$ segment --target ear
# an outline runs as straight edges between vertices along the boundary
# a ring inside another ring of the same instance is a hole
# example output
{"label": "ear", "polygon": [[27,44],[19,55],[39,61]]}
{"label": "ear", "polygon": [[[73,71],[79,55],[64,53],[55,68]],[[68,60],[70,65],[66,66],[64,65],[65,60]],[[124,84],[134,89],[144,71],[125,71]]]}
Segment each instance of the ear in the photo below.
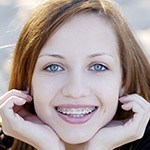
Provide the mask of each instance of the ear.
{"label": "ear", "polygon": [[33,95],[32,92],[33,94],[32,90],[32,86],[31,89],[27,86],[27,90],[26,88],[28,94],[31,96]]}
{"label": "ear", "polygon": [[124,94],[124,88],[123,86],[120,90],[119,95],[119,97],[122,97]]}
{"label": "ear", "polygon": [[29,87],[27,86],[26,90],[28,93],[29,95]]}

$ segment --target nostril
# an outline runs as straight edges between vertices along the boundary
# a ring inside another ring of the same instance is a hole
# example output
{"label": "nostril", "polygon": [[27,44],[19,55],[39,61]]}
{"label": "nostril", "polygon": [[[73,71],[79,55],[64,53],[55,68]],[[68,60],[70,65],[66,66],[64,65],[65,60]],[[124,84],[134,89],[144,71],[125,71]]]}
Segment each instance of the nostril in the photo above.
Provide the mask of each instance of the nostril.
{"label": "nostril", "polygon": [[73,72],[68,76],[68,80],[67,78],[64,86],[62,89],[62,94],[67,97],[76,98],[84,97],[88,95],[89,95],[90,91],[87,85],[87,81],[85,81],[85,75],[82,75],[80,71],[78,70],[75,71],[77,72]]}
{"label": "nostril", "polygon": [[88,88],[80,87],[66,87],[62,89],[62,94],[67,97],[78,98],[85,97],[89,95],[89,89]]}

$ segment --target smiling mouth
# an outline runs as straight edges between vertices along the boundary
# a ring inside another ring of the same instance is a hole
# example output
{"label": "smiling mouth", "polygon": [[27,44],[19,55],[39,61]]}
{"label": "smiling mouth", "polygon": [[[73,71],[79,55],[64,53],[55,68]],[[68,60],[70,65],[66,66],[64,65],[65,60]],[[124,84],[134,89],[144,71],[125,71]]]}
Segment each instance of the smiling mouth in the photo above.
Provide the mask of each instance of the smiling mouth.
{"label": "smiling mouth", "polygon": [[59,114],[74,118],[77,118],[75,119],[80,118],[84,118],[84,117],[89,115],[96,111],[98,108],[98,106],[89,106],[87,107],[76,107],[78,108],[70,107],[55,107],[56,110]]}

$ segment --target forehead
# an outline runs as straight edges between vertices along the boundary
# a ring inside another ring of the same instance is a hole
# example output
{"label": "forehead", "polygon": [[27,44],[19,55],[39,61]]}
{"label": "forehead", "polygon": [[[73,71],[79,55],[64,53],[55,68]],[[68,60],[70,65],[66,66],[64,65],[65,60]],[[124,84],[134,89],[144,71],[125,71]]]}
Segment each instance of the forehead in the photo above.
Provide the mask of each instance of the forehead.
{"label": "forehead", "polygon": [[41,53],[50,52],[54,53],[57,52],[63,54],[66,50],[66,54],[70,48],[71,52],[75,51],[76,53],[80,53],[85,52],[90,54],[92,50],[96,50],[94,51],[99,52],[102,50],[106,50],[111,52],[109,53],[114,53],[115,50],[118,54],[118,44],[115,31],[111,23],[103,14],[87,13],[81,13],[83,14],[78,14],[74,16],[69,20],[61,26],[59,28],[55,33],[47,42],[44,46],[41,52]]}

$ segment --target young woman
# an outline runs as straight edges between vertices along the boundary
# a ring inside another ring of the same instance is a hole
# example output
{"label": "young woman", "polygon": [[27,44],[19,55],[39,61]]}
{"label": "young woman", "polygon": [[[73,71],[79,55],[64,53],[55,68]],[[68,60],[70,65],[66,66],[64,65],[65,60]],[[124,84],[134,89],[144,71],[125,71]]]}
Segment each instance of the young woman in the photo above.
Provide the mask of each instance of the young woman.
{"label": "young woman", "polygon": [[[138,44],[119,10],[117,5],[113,2],[109,0],[47,0],[37,8],[27,22],[21,34],[14,53],[11,76],[10,77],[9,91],[0,98],[0,110],[2,121],[3,137],[1,141],[3,148],[7,147],[12,141],[11,137],[15,138],[11,148],[13,150],[28,150],[32,149],[47,150],[110,150],[117,149],[146,150],[150,148],[149,139],[149,134],[150,102],[150,69],[148,60]],[[8,136],[9,143],[5,140],[3,132]]]}

